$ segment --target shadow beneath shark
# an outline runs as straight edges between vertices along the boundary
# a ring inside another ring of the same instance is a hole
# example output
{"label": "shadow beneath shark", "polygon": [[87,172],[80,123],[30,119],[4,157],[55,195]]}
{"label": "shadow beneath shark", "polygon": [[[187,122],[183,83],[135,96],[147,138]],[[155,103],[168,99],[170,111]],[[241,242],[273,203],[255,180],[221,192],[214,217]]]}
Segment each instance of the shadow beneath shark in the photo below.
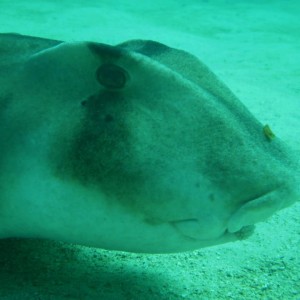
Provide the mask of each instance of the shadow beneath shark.
{"label": "shadow beneath shark", "polygon": [[[171,287],[162,273],[157,274],[147,271],[147,264],[138,261],[143,255],[130,254],[119,252],[113,252],[44,240],[24,239],[8,239],[0,241],[0,299],[103,299],[170,299],[170,294],[174,300],[181,297],[175,292],[176,288]],[[128,264],[129,260],[135,261],[137,265]]]}

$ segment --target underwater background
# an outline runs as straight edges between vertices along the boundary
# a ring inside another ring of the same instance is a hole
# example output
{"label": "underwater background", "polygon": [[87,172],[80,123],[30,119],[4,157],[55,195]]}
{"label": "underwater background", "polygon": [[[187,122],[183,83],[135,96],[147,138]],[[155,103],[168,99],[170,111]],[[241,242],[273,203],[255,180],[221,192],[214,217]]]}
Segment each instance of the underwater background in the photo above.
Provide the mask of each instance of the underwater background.
{"label": "underwater background", "polygon": [[[155,40],[192,53],[198,57],[216,73],[263,124],[270,124],[275,134],[300,153],[300,1],[257,1],[194,0],[134,1],[91,0],[81,1],[71,0],[53,1],[12,1],[0,0],[0,33],[9,32],[67,41],[78,41],[85,40],[113,44],[136,38]],[[185,253],[165,255],[135,254],[109,251],[49,241],[31,240],[0,240],[0,299],[140,299],[265,299],[300,300],[300,228],[299,223],[300,203],[291,207],[281,211],[265,222],[257,224],[255,233],[246,240]]]}

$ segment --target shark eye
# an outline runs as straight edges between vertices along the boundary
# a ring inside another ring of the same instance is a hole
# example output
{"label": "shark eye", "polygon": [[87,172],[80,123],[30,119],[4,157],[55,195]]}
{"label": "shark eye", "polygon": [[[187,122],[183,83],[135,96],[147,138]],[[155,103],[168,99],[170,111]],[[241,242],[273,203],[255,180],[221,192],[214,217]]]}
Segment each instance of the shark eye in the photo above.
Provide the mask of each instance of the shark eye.
{"label": "shark eye", "polygon": [[124,88],[129,77],[128,78],[128,73],[122,68],[116,65],[112,64],[103,64],[97,69],[96,74],[97,81],[103,86],[108,89],[115,90]]}

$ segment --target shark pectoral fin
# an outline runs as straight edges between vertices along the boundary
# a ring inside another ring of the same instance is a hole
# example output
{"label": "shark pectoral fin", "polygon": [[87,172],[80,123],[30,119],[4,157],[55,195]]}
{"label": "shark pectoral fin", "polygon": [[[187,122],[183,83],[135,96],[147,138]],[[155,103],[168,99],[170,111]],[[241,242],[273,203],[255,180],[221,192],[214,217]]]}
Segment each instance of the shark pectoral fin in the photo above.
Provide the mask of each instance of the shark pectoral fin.
{"label": "shark pectoral fin", "polygon": [[232,233],[239,231],[242,227],[255,224],[256,223],[266,219],[282,207],[283,200],[281,196],[281,192],[275,190],[260,197],[250,201],[245,204],[235,212],[229,220],[228,225],[228,231]]}

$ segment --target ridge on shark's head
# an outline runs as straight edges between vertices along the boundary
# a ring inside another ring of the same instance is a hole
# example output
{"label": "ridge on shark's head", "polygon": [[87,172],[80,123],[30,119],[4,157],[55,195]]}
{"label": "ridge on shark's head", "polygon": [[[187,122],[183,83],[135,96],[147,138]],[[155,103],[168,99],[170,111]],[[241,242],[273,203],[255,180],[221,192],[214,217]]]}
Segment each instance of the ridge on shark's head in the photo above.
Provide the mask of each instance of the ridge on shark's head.
{"label": "ridge on shark's head", "polygon": [[92,42],[70,43],[13,34],[0,34],[0,74],[6,74],[0,78],[0,237],[39,237],[110,249],[137,252],[162,253],[185,251],[242,239],[252,234],[254,224],[267,218],[277,211],[299,200],[299,162],[269,126],[260,123],[235,96],[204,64],[191,54],[153,41],[133,40],[114,46]]}

